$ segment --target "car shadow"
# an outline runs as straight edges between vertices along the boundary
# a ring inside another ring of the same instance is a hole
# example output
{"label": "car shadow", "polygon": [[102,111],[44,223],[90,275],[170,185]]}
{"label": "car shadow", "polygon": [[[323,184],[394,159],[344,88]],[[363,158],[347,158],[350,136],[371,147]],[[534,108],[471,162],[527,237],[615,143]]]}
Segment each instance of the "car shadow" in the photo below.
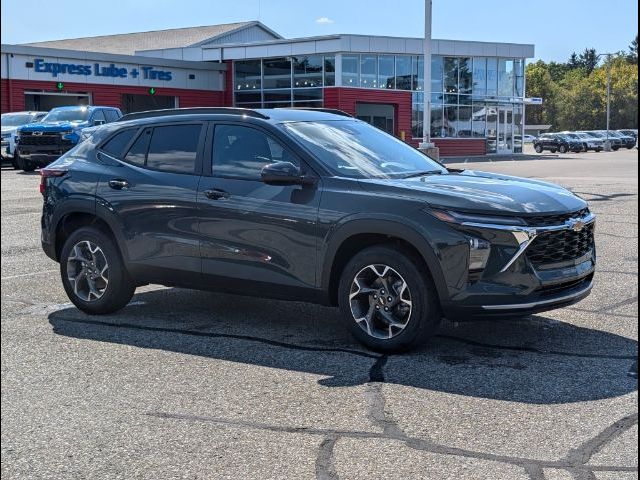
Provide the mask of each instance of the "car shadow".
{"label": "car shadow", "polygon": [[386,356],[365,350],[352,340],[343,327],[337,310],[321,306],[178,289],[164,289],[137,294],[128,306],[116,314],[101,316],[87,316],[71,306],[48,314],[54,333],[72,338],[168,351],[219,360],[320,375],[319,384],[331,388],[359,385],[372,381],[384,382],[465,396],[535,404],[556,404],[589,401],[624,395],[637,390],[637,380],[629,373],[637,357],[637,341],[617,335],[536,316],[527,321],[486,321],[444,326],[436,337],[422,348],[407,354]]}

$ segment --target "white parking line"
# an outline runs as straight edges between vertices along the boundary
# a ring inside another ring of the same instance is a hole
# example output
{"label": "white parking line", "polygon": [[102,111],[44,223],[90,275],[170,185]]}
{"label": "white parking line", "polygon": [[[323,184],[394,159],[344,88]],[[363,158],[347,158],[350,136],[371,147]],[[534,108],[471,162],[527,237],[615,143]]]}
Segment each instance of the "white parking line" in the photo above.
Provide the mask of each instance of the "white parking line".
{"label": "white parking line", "polygon": [[5,280],[23,277],[42,275],[50,273],[58,272],[59,270],[55,269],[57,270],[48,270],[23,274],[13,275],[2,277],[1,276],[1,280]]}

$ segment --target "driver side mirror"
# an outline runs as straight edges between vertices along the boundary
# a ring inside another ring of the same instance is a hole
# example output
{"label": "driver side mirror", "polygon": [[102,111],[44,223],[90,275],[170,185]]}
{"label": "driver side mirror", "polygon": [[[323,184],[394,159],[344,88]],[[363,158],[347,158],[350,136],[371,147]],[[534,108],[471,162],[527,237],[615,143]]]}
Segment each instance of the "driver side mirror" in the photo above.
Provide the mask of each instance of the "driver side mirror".
{"label": "driver side mirror", "polygon": [[265,165],[261,171],[261,181],[270,185],[302,185],[312,183],[311,179],[304,177],[300,168],[289,162],[281,161]]}

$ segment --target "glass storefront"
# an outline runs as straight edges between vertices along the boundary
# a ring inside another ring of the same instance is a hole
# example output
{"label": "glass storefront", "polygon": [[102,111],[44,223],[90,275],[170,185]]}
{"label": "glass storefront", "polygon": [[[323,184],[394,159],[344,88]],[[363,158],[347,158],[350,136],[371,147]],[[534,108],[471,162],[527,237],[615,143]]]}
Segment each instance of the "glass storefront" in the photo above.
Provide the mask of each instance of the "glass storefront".
{"label": "glass storefront", "polygon": [[[336,85],[363,88],[412,91],[412,137],[417,139],[422,137],[423,114],[425,106],[423,68],[423,55],[397,55],[353,54],[313,55],[234,62],[235,105],[248,107],[303,106],[323,107],[322,87]],[[520,152],[521,147],[524,93],[524,58],[452,57],[434,55],[432,59],[430,84],[431,134],[432,138],[487,138],[487,152],[496,153],[509,151]],[[340,72],[339,82],[336,82],[336,70]],[[340,62],[340,68],[336,68],[336,61]]]}

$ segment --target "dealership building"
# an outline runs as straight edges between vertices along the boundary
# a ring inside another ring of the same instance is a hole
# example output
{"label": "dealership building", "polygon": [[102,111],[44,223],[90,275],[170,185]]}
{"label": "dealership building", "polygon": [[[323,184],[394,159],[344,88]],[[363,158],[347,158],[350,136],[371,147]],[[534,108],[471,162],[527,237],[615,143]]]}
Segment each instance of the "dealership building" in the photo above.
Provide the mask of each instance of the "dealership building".
{"label": "dealership building", "polygon": [[285,39],[259,21],[114,35],[1,46],[1,111],[44,110],[63,105],[88,104],[120,107],[125,112],[177,107],[232,106],[252,108],[319,107],[340,109],[417,146],[422,134],[425,103],[431,107],[431,134],[442,155],[467,155],[491,153],[518,153],[522,149],[521,135],[524,130],[525,89],[524,68],[526,59],[534,56],[534,45],[432,39],[431,80],[424,85],[423,39],[341,34],[291,39]]}

